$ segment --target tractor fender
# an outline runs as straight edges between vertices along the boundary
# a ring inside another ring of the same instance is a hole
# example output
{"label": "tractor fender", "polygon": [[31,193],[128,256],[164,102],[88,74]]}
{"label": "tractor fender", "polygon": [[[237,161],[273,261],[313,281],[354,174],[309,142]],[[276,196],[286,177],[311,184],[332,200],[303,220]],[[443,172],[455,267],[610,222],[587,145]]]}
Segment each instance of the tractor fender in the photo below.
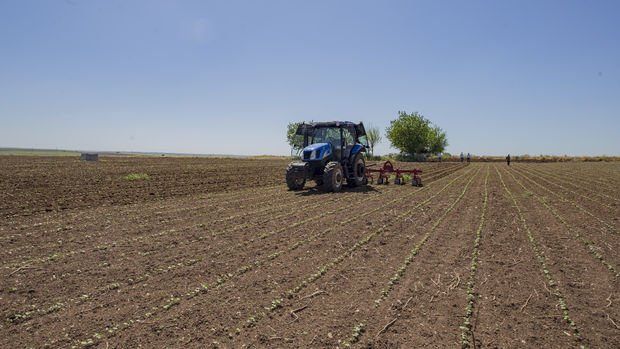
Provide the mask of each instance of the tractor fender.
{"label": "tractor fender", "polygon": [[364,148],[364,146],[360,144],[355,144],[352,148],[349,156],[351,159],[355,157],[355,155],[361,152]]}

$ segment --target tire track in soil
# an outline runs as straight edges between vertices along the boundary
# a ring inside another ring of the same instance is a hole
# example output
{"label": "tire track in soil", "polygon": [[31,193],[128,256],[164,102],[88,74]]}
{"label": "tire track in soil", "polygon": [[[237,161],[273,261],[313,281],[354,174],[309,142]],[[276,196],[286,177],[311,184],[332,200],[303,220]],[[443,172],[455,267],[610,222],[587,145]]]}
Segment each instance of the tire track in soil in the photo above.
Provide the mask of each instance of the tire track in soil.
{"label": "tire track in soil", "polygon": [[[612,304],[608,306],[607,298],[618,291],[618,278],[610,274],[604,266],[586,253],[580,243],[571,238],[565,238],[564,227],[556,221],[555,217],[546,210],[529,209],[523,211],[523,217],[527,222],[547,263],[550,275],[552,275],[570,309],[570,319],[579,325],[579,333],[584,340],[584,344],[590,347],[620,347],[619,329],[614,324],[620,322],[620,306]],[[521,207],[538,207],[536,198],[515,196]],[[512,180],[508,185],[511,191],[516,194],[520,191],[517,181]]]}
{"label": "tire track in soil", "polygon": [[[561,287],[556,278],[557,273],[552,273],[549,266],[556,264],[548,259],[545,253],[551,251],[545,248],[538,239],[541,236],[536,235],[532,232],[526,219],[525,214],[518,202],[515,196],[503,179],[502,175],[495,165],[494,167],[499,176],[502,186],[514,204],[514,208],[517,212],[520,222],[527,236],[529,244],[538,261],[540,273],[542,272],[546,280],[546,284],[557,300],[557,304],[562,311],[562,318],[567,328],[566,335],[575,339],[575,344],[583,346],[584,338],[581,333],[578,326],[574,321],[572,316],[573,312],[570,310],[574,303],[568,304],[565,297],[566,287]],[[538,227],[532,226],[536,229]]]}
{"label": "tire track in soil", "polygon": [[[275,263],[274,260],[281,255],[288,255],[286,248],[285,250],[280,251],[284,254],[277,255],[275,258],[265,257],[259,266],[251,263],[238,269],[234,272],[229,273],[219,284],[214,280],[214,282],[210,284],[218,286],[213,289],[221,289],[225,291],[227,287],[234,287],[234,283],[230,284],[230,280],[235,281],[240,276],[245,276],[249,271],[258,272],[254,269],[261,268],[261,270],[269,267],[264,265],[267,263]],[[200,299],[194,300],[194,298],[206,294],[209,298],[211,294],[211,289],[205,293],[198,289],[194,293],[194,288],[190,288],[190,290],[193,294],[186,299],[191,302],[182,302],[178,306],[176,305],[169,310],[163,311],[164,306],[157,308],[157,310],[145,317],[144,320],[151,319],[158,313],[162,313],[163,316],[172,317],[182,309],[189,306],[191,311],[193,302],[197,301]],[[123,333],[125,329],[133,326],[133,323],[126,326],[123,324],[118,324],[117,329],[115,329],[111,335],[117,335]],[[302,255],[307,255],[307,252],[300,251],[295,247],[296,243],[289,246],[290,250]],[[323,239],[317,243],[323,244],[331,240],[328,238],[321,238]],[[133,340],[135,336],[129,333],[121,337],[121,341],[126,335]],[[382,207],[380,206],[373,209],[372,211],[377,212],[381,211]],[[462,174],[452,180],[452,182],[465,175],[466,174]],[[256,254],[254,250],[248,252],[248,255]],[[247,266],[252,266],[249,270],[244,269]],[[312,265],[307,265],[306,268],[312,268]],[[334,229],[328,229],[322,233],[324,233]],[[179,296],[178,299],[181,300],[183,296]],[[206,306],[213,303],[209,302],[208,301]],[[395,199],[394,202],[395,203],[400,199]],[[92,340],[96,340],[96,338],[91,338]],[[355,217],[350,219],[353,221]],[[430,189],[430,186],[425,187]],[[295,249],[290,249],[292,246]],[[240,262],[235,265],[240,265]],[[292,257],[286,257],[291,259]],[[99,316],[95,316],[96,319]]]}
{"label": "tire track in soil", "polygon": [[147,301],[147,303],[148,303],[148,302]]}
{"label": "tire track in soil", "polygon": [[546,280],[538,270],[538,262],[520,225],[520,221],[512,202],[505,192],[497,173],[493,170],[489,178],[488,193],[488,206],[485,225],[482,231],[482,238],[480,242],[477,273],[474,292],[474,304],[471,323],[473,336],[469,338],[472,346],[477,348],[550,347],[549,338],[554,338],[554,348],[568,348],[574,346],[574,339],[564,334],[566,326],[562,319],[563,314],[556,306],[556,297],[547,291]]}

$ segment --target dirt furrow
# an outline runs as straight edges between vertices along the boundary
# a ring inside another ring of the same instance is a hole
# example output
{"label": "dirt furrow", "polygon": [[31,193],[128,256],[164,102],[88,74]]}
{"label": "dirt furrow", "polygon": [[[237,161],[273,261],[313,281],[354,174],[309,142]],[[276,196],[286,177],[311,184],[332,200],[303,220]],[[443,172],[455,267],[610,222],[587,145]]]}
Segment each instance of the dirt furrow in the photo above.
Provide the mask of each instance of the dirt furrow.
{"label": "dirt furrow", "polygon": [[593,190],[584,189],[584,186],[577,185],[570,181],[564,180],[558,177],[557,175],[545,173],[531,167],[512,167],[514,168],[524,170],[531,176],[537,179],[541,183],[555,187],[555,190],[561,190],[565,195],[570,196],[577,201],[587,200],[598,205],[603,206],[607,209],[618,212],[618,204],[620,203],[620,199],[606,194],[597,192]]}
{"label": "dirt furrow", "polygon": [[[552,275],[556,287],[556,292],[561,292],[562,297],[565,301],[565,310],[564,317],[583,340],[587,346],[596,347],[620,347],[620,340],[616,335],[618,331],[614,324],[615,320],[620,320],[620,306],[612,304],[608,306],[607,298],[618,290],[618,277],[609,273],[607,268],[589,255],[584,249],[582,244],[566,234],[564,226],[557,222],[549,211],[541,209],[522,210],[522,215],[544,259],[547,270],[547,275]],[[522,207],[536,207],[538,203],[536,199],[531,197],[517,195],[522,189],[505,171],[504,176],[507,182],[508,189],[513,193],[518,205]]]}
{"label": "dirt furrow", "polygon": [[529,182],[533,184],[538,193],[544,192],[547,194],[540,194],[547,200],[555,205],[559,206],[564,212],[578,210],[580,215],[584,214],[592,218],[600,228],[603,233],[618,234],[617,221],[609,220],[605,218],[606,216],[601,217],[601,210],[600,208],[596,210],[591,208],[583,202],[579,203],[575,200],[564,196],[540,183],[523,172],[519,171],[512,171],[518,173]]}
{"label": "dirt furrow", "polygon": [[[216,287],[215,290],[220,290],[226,291],[231,287],[235,287],[239,276],[243,276],[242,281],[258,272],[257,267],[261,270],[271,270],[268,265],[273,265],[280,256],[284,253],[288,260],[297,261],[304,261],[303,265],[297,265],[296,274],[301,273],[303,276],[303,271],[300,272],[299,268],[303,267],[312,270],[316,264],[306,262],[308,254],[309,252],[313,258],[323,259],[323,253],[331,253],[329,249],[328,249],[321,253],[312,248],[313,245],[322,246],[320,245],[331,244],[333,238],[322,237],[321,233],[319,233],[316,239],[311,239],[307,248],[303,250],[299,250],[295,247],[298,243],[293,243],[286,249],[280,251],[282,252],[275,252],[268,256],[262,258],[261,261],[257,266],[256,262],[247,261],[248,263],[240,267],[232,267],[231,272],[227,273],[208,283],[214,287]],[[201,295],[206,294],[207,298],[203,296],[197,298],[191,297],[182,302],[179,307],[174,306],[172,312],[163,312],[165,305],[160,306],[158,313],[163,313],[159,316],[173,317],[179,312],[187,308],[191,311],[195,309],[203,309],[203,306],[197,305],[194,303],[200,301],[199,305],[204,303],[203,302],[211,303],[210,297],[216,297],[218,293],[213,293],[210,291],[204,292],[197,290],[198,292],[194,295]],[[330,229],[330,235],[337,234],[342,234],[348,231],[347,225],[343,225],[343,228],[334,229]],[[373,209],[374,212],[381,212],[385,211],[385,207],[378,206]],[[294,247],[295,255],[290,255],[287,251],[290,247]],[[353,239],[354,237],[345,233],[342,239]],[[358,215],[350,217],[349,222],[355,222]],[[246,253],[249,255],[256,254],[256,250],[253,249]],[[243,265],[240,261],[239,263],[240,258],[236,258],[236,266]],[[346,246],[349,242],[347,240],[342,240],[341,245]],[[302,260],[298,260],[298,257],[293,257],[296,255],[306,256]],[[360,224],[364,227],[365,221],[355,223],[358,225],[358,230]],[[114,333],[123,333],[121,326],[120,331],[115,329]],[[453,181],[463,176],[463,173],[450,181]],[[400,198],[396,198],[392,204],[397,204]],[[282,280],[274,280],[280,284],[282,284]],[[354,244],[356,249],[362,245]],[[154,315],[150,312],[149,312],[148,318]],[[272,274],[268,272],[264,274],[259,275],[268,275]],[[313,229],[311,232],[305,234],[311,234],[315,232]],[[278,264],[278,268],[282,268],[282,264]],[[129,336],[131,340],[135,337]],[[199,286],[202,283],[195,283]],[[257,289],[260,293],[262,289]],[[271,256],[276,256],[273,258],[269,257]],[[126,338],[124,334],[122,338]],[[296,291],[299,292],[300,288]],[[176,297],[172,300],[175,301]],[[429,188],[432,186],[426,186]],[[178,299],[184,299],[182,297]],[[282,263],[278,261],[277,263]]]}
{"label": "dirt furrow", "polygon": [[[483,348],[528,347],[548,347],[567,348],[575,345],[572,336],[566,335],[567,328],[562,319],[563,313],[556,307],[557,299],[548,289],[547,281],[540,272],[536,255],[532,251],[512,201],[504,189],[496,171],[492,170],[489,179],[488,190],[489,194],[488,213],[480,244],[479,264],[475,284],[471,324],[471,335],[468,339],[472,347]],[[554,345],[548,342],[547,338],[554,338]]]}
{"label": "dirt furrow", "polygon": [[600,197],[604,199],[615,201],[616,203],[620,201],[618,189],[620,190],[617,186],[600,184],[594,181],[590,181],[590,178],[586,177],[582,178],[573,176],[567,176],[563,171],[553,171],[552,169],[528,166],[526,166],[527,169],[538,174],[562,183],[562,185],[566,186],[574,190],[582,192],[588,192],[588,195],[592,195]]}
{"label": "dirt furrow", "polygon": [[558,275],[550,270],[550,266],[555,262],[546,256],[545,252],[548,252],[539,240],[540,236],[538,231],[534,232],[531,229],[537,229],[537,226],[530,227],[524,211],[518,201],[516,197],[504,180],[502,175],[496,166],[495,169],[500,177],[500,181],[506,192],[512,201],[522,227],[527,237],[531,250],[535,255],[539,265],[539,270],[544,276],[546,280],[546,285],[557,300],[557,304],[562,312],[562,319],[566,326],[567,332],[567,336],[572,336],[575,340],[576,344],[580,344],[585,341],[579,329],[581,324],[577,324],[573,319],[573,314],[570,310],[573,304],[568,304],[565,297],[566,288],[559,284],[556,278]]}
{"label": "dirt furrow", "polygon": [[[302,347],[314,339],[315,347],[332,347],[344,343],[357,325],[365,323],[359,320],[369,315],[389,291],[390,279],[395,286],[394,275],[415,246],[419,252],[423,247],[422,241],[427,241],[439,222],[451,211],[454,202],[462,199],[463,186],[467,187],[474,177],[470,174],[461,180],[459,184],[451,187],[450,192],[442,193],[440,198],[422,206],[399,221],[397,217],[378,238],[371,241],[360,252],[346,258],[339,266],[319,282],[315,283],[314,288],[306,292],[310,294],[319,290],[325,291],[325,295],[321,295],[312,300],[302,299],[298,296],[284,299],[280,309],[263,323],[252,328],[249,337],[245,335],[237,338],[229,345],[236,346],[249,345],[255,341],[262,345],[269,340],[269,336],[276,336],[291,339],[290,346]],[[291,315],[291,311],[307,306],[302,313]],[[272,333],[271,328],[277,328],[277,333]]]}
{"label": "dirt furrow", "polygon": [[[615,249],[609,239],[603,240],[586,230],[575,227],[568,222],[567,218],[554,207],[547,203],[545,199],[537,194],[532,195],[538,200],[538,204],[542,205],[550,214],[554,216],[557,221],[563,225],[567,235],[572,237],[583,246],[584,250],[591,254],[593,258],[597,260],[616,278],[620,277],[620,270],[615,262],[610,262],[610,254],[613,260],[614,254],[599,246],[605,246],[611,251],[615,251],[619,247],[618,245]],[[514,176],[513,172],[508,172],[511,178],[527,193],[533,193],[529,188],[525,186],[523,182]]]}

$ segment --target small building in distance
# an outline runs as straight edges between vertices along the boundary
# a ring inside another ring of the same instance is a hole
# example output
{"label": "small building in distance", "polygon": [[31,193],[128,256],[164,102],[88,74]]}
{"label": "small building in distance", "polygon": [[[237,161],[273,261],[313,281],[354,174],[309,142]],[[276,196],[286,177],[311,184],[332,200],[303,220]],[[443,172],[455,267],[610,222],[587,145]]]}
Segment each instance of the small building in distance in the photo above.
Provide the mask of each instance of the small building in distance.
{"label": "small building in distance", "polygon": [[80,160],[85,161],[98,161],[98,154],[96,153],[81,153],[80,158]]}

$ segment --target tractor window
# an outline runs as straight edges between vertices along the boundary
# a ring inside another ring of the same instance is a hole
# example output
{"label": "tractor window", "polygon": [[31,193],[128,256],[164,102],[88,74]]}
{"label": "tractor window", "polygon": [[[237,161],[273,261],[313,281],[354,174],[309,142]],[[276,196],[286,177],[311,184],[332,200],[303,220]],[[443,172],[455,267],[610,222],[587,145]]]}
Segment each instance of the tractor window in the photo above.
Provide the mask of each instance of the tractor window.
{"label": "tractor window", "polygon": [[315,128],[313,136],[310,142],[311,144],[320,143],[330,143],[334,146],[340,146],[340,130],[337,128]]}
{"label": "tractor window", "polygon": [[347,145],[351,145],[355,144],[355,140],[353,135],[348,128],[343,128],[343,136],[345,140],[345,144]]}
{"label": "tractor window", "polygon": [[367,137],[366,135],[362,135],[364,136],[360,136],[359,139],[360,144],[364,145],[367,148],[369,148]]}

